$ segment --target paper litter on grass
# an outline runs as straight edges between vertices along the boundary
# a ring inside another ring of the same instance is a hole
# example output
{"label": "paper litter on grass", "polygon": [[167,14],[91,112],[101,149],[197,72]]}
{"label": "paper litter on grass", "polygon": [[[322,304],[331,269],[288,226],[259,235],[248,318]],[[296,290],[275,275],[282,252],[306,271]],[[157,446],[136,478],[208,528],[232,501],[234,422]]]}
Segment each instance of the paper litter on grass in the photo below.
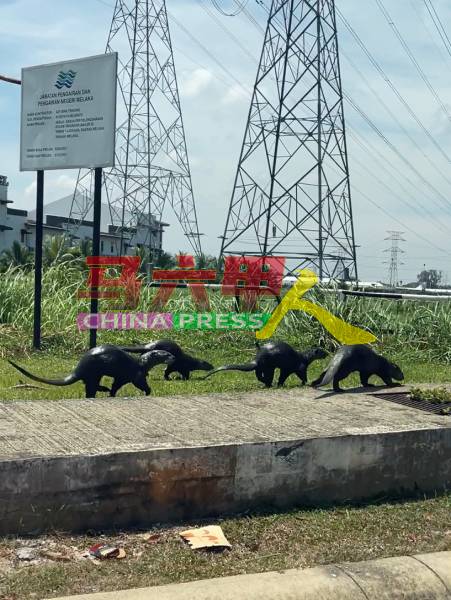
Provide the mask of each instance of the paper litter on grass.
{"label": "paper litter on grass", "polygon": [[220,547],[231,548],[231,545],[226,538],[220,526],[207,526],[207,527],[188,530],[180,533],[180,536],[187,541],[192,549],[197,549],[213,547]]}

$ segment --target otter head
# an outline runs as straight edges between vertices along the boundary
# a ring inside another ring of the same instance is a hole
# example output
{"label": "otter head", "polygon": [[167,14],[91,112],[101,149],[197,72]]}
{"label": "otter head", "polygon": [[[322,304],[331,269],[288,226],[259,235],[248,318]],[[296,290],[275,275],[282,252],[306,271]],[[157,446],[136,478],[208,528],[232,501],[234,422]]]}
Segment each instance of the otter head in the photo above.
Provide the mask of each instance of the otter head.
{"label": "otter head", "polygon": [[318,360],[326,358],[328,354],[324,349],[319,347],[316,347],[311,350],[311,356],[313,360]]}
{"label": "otter head", "polygon": [[[325,350],[319,347],[315,347],[305,352],[305,356],[307,360],[307,364],[309,364],[314,361],[326,358],[328,354]],[[304,358],[303,361],[305,360]]]}
{"label": "otter head", "polygon": [[404,380],[404,375],[402,371],[399,366],[394,363],[390,362],[388,362],[389,372],[389,374],[391,378],[399,381],[400,380]]}
{"label": "otter head", "polygon": [[174,358],[172,354],[162,350],[153,350],[142,354],[138,360],[141,366],[146,373],[155,366],[159,364],[165,364]]}

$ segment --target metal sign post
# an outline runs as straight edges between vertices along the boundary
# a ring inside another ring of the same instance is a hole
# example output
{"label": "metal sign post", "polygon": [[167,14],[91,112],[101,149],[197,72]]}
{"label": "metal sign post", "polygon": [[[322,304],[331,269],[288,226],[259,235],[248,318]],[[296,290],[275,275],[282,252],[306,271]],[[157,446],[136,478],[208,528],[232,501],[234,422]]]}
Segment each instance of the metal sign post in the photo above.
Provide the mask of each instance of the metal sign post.
{"label": "metal sign post", "polygon": [[44,170],[37,170],[36,208],[35,250],[34,281],[34,312],[33,335],[33,346],[36,350],[41,348],[41,308],[42,286],[42,253],[43,231],[43,208],[44,186]]}
{"label": "metal sign post", "polygon": [[[101,199],[102,177],[102,168],[95,168],[94,187],[94,200],[93,223],[93,233],[92,256],[100,256],[100,235],[101,213]],[[90,313],[98,315],[98,286],[94,284],[99,282],[94,280],[92,289],[91,304]],[[97,328],[93,329],[90,329],[90,348],[94,348],[97,343]],[[97,271],[95,277],[99,277]]]}
{"label": "metal sign post", "polygon": [[[59,169],[88,168],[95,170],[93,241],[93,256],[100,255],[100,230],[102,167],[114,167],[115,148],[117,74],[117,52],[22,69],[20,171],[37,171],[37,201],[36,224],[33,347],[39,349],[41,345],[42,250],[44,225],[43,212],[44,169]],[[92,298],[91,311],[96,315],[98,308],[98,298]],[[90,341],[95,346],[97,331],[93,330]]]}

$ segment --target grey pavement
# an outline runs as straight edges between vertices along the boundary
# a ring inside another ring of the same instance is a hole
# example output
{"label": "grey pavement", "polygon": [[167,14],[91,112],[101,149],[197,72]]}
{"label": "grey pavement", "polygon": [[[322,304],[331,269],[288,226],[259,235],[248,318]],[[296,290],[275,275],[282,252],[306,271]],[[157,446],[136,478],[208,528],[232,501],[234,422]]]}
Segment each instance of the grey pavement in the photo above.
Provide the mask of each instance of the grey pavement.
{"label": "grey pavement", "polygon": [[392,403],[365,393],[345,393],[337,395],[307,388],[261,390],[243,393],[161,397],[80,399],[51,401],[0,401],[0,460],[23,458],[89,455],[158,449],[306,439],[451,427],[451,417],[435,415]]}
{"label": "grey pavement", "polygon": [[356,563],[346,563],[306,569],[295,569],[282,572],[271,572],[248,575],[242,575],[148,588],[125,590],[116,592],[91,594],[67,597],[66,600],[323,600],[414,600],[449,600],[451,596],[451,551],[419,555],[379,559]]}

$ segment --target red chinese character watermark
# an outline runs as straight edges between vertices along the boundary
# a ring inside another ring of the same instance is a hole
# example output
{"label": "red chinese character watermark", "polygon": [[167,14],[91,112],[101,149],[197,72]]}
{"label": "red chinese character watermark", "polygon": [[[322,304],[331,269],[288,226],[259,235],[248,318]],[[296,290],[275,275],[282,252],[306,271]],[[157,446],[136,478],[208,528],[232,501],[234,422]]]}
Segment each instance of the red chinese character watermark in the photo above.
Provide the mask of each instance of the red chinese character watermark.
{"label": "red chinese character watermark", "polygon": [[[135,256],[113,257],[102,256],[100,257],[92,256],[86,258],[86,263],[89,269],[87,284],[88,290],[78,292],[78,298],[117,299],[123,297],[126,308],[135,308],[138,306],[142,281],[137,277],[141,261],[140,257]],[[120,267],[120,273],[116,276],[112,277],[107,275],[108,270],[113,267]]]}
{"label": "red chinese character watermark", "polygon": [[225,296],[233,296],[238,297],[248,311],[252,311],[256,309],[258,301],[258,297],[264,295],[279,296],[282,288],[285,258],[281,257],[273,257],[229,256],[224,259],[224,276],[222,284],[222,294]]}
{"label": "red chinese character watermark", "polygon": [[[267,257],[229,256],[224,259],[224,276],[221,289],[224,296],[235,296],[249,313],[257,308],[258,298],[264,295],[278,297],[281,293],[285,261],[283,257]],[[114,257],[104,257],[87,257],[86,261],[89,271],[87,282],[88,290],[78,292],[78,298],[118,299],[122,296],[127,307],[135,309],[138,305],[142,282],[138,275],[141,260],[138,256]],[[186,284],[193,298],[196,308],[200,311],[210,311],[210,305],[205,283],[215,281],[217,274],[215,269],[195,269],[195,258],[190,255],[176,255],[178,269],[154,269],[153,280],[161,283],[150,309],[154,311],[161,311],[165,306],[177,287],[182,282]],[[120,268],[120,273],[115,276],[108,275],[108,270],[113,267]]]}
{"label": "red chinese character watermark", "polygon": [[216,278],[216,270],[206,269],[195,269],[195,260],[193,256],[189,255],[176,255],[178,269],[164,270],[158,269],[153,271],[153,281],[162,281],[161,285],[151,306],[151,310],[157,311],[161,311],[172,295],[177,286],[177,282],[188,282],[187,286],[191,293],[195,304],[198,310],[209,310],[210,306],[208,296],[203,281],[214,281]]}

